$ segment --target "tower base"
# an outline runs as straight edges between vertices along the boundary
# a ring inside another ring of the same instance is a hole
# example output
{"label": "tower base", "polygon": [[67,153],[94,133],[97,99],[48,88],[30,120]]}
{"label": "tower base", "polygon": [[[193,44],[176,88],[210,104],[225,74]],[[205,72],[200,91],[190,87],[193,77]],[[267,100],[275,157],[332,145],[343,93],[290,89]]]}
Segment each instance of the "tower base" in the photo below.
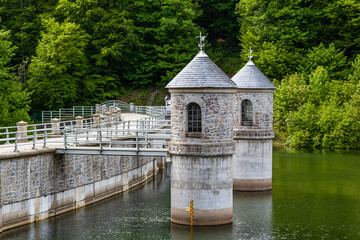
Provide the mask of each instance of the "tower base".
{"label": "tower base", "polygon": [[[194,209],[193,225],[219,225],[228,224],[232,222],[233,220],[233,209],[231,208],[223,208],[225,209],[207,210],[200,210]],[[171,210],[171,222],[173,223],[185,225],[191,225],[190,214],[190,212],[186,211],[183,209],[172,207]]]}
{"label": "tower base", "polygon": [[233,182],[233,190],[236,191],[267,191],[272,189],[272,178],[264,179],[235,179],[234,177]]}

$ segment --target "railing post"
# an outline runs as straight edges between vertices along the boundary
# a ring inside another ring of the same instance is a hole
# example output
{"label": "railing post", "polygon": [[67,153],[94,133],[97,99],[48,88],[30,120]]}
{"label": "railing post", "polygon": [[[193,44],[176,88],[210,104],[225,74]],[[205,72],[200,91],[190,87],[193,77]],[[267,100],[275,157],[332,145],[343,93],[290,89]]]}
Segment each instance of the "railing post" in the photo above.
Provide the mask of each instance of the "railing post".
{"label": "railing post", "polygon": [[101,151],[102,149],[102,134],[101,129],[97,129],[99,130],[99,144]]}
{"label": "railing post", "polygon": [[59,109],[59,119],[61,119],[61,109]]}
{"label": "railing post", "polygon": [[106,126],[109,127],[111,126],[111,114],[112,113],[108,112],[104,114],[105,116]]}
{"label": "railing post", "polygon": [[117,110],[117,117],[118,121],[121,121],[121,108],[118,107]]}
{"label": "railing post", "polygon": [[141,121],[141,127],[143,131],[143,135],[145,135],[145,129],[146,131],[145,126],[146,126],[144,121],[145,120]]}
{"label": "railing post", "polygon": [[18,134],[16,131],[15,136],[15,148],[14,152],[19,152],[18,147]]}
{"label": "railing post", "polygon": [[93,117],[93,124],[96,126],[100,124],[100,116],[102,115],[98,114],[94,114]]}
{"label": "railing post", "polygon": [[36,150],[36,146],[37,134],[36,127],[33,133],[33,145],[32,150]]}
{"label": "railing post", "polygon": [[114,106],[110,106],[110,113],[113,114],[115,110],[116,107]]}
{"label": "railing post", "polygon": [[103,105],[102,108],[102,115],[106,115],[105,114],[107,110],[107,106],[105,105]]}
{"label": "railing post", "polygon": [[75,127],[75,141],[74,146],[77,147],[77,130]]}
{"label": "railing post", "polygon": [[6,138],[7,140],[5,144],[10,144],[9,137],[9,131],[7,127],[6,129]]}
{"label": "railing post", "polygon": [[64,130],[64,148],[67,148],[67,127],[65,127]]}
{"label": "railing post", "polygon": [[83,120],[84,118],[82,116],[78,116],[74,119],[76,119],[76,128],[82,128],[83,126]]}
{"label": "railing post", "polygon": [[130,119],[128,122],[128,135],[130,135]]}
{"label": "railing post", "polygon": [[130,103],[129,107],[130,105],[130,112],[134,112],[134,103]]}
{"label": "railing post", "polygon": [[95,114],[100,114],[100,104],[96,104],[95,107]]}
{"label": "railing post", "polygon": [[138,135],[138,131],[136,131],[136,150],[139,151],[139,145],[138,138],[139,140]]}
{"label": "railing post", "polygon": [[28,123],[24,121],[19,121],[21,122],[16,123],[17,127],[18,137],[18,142],[21,143],[26,142],[28,141],[27,136],[27,127]]}
{"label": "railing post", "polygon": [[145,148],[148,148],[148,131],[146,131],[145,140]]}
{"label": "railing post", "polygon": [[61,120],[57,118],[53,118],[55,119],[51,119],[51,125],[52,131],[51,129],[51,134],[56,135],[60,135],[60,124]]}
{"label": "railing post", "polygon": [[84,106],[82,106],[82,116],[84,116]]}
{"label": "railing post", "polygon": [[43,148],[45,148],[46,150],[47,146],[47,131],[45,127],[44,134],[44,140],[43,138],[44,142]]}
{"label": "railing post", "polygon": [[112,130],[110,130],[110,140],[109,147],[113,146],[112,145]]}

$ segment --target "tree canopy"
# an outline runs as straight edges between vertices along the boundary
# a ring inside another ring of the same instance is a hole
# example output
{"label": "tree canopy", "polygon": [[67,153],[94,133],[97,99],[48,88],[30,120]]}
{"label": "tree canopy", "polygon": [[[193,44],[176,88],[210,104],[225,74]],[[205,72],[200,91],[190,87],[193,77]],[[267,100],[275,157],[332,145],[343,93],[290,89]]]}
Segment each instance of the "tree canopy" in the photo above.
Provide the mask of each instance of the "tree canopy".
{"label": "tree canopy", "polygon": [[[359,134],[360,24],[360,3],[356,0],[295,0],[289,1],[269,0],[98,0],[5,0],[0,2],[1,24],[0,29],[0,125],[14,124],[17,120],[29,120],[28,114],[46,110],[54,110],[75,105],[90,105],[112,99],[117,99],[126,92],[140,91],[140,98],[153,98],[158,96],[155,89],[162,89],[198,52],[196,36],[201,32],[207,36],[205,47],[207,54],[231,77],[247,62],[248,48],[254,49],[254,61],[261,71],[278,87],[274,96],[274,125],[278,140],[294,147],[359,148]],[[148,94],[153,87],[155,94]]]}

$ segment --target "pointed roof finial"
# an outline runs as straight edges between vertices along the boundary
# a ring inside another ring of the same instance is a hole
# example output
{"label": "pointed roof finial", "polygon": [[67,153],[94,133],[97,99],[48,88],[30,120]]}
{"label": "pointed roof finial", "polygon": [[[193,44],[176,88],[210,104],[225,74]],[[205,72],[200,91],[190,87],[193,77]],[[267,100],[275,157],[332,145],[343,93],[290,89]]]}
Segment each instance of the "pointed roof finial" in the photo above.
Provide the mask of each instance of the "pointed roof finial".
{"label": "pointed roof finial", "polygon": [[252,57],[253,50],[251,49],[251,45],[250,48],[250,55],[248,55],[249,61],[250,63],[252,61],[253,55]]}
{"label": "pointed roof finial", "polygon": [[198,38],[199,38],[200,42],[198,45],[200,48],[200,52],[203,52],[203,47],[206,45],[204,44],[203,43],[204,39],[205,41],[206,36],[202,36],[200,31],[200,36],[195,37]]}

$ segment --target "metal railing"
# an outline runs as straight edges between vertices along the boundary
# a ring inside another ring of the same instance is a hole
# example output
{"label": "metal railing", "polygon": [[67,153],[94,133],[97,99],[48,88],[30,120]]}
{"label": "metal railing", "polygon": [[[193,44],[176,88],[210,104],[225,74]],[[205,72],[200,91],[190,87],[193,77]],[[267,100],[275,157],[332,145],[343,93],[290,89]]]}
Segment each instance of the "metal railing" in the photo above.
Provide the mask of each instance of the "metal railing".
{"label": "metal railing", "polygon": [[[130,112],[130,104],[127,103],[122,101],[116,100],[111,100],[100,104],[100,108],[101,107],[104,105],[106,105],[108,107],[113,106],[118,107],[120,108],[122,112]],[[101,109],[100,110],[101,112]]]}
{"label": "metal railing", "polygon": [[[63,120],[73,120],[77,116],[89,117],[94,115],[96,112],[96,106],[75,106],[72,108],[66,108],[60,109],[56,111],[41,111],[41,119],[42,123],[50,122],[50,120],[56,118]],[[102,106],[106,106],[108,110],[112,106],[120,108],[122,113],[133,112],[147,115],[151,116],[155,116],[161,114],[166,110],[166,106],[134,106],[136,105],[126,103],[122,101],[116,100],[112,100],[99,104],[98,114],[102,112]]]}
{"label": "metal railing", "polygon": [[[18,131],[18,126],[4,127],[0,128],[0,148],[6,148],[13,147],[15,152],[19,151],[20,146],[32,145],[32,149],[36,149],[39,147],[46,148],[50,143],[73,144],[77,145],[82,143],[77,140],[81,140],[85,135],[87,139],[93,137],[89,135],[95,133],[104,136],[106,138],[100,138],[100,145],[107,144],[102,142],[102,140],[109,137],[109,133],[114,134],[115,137],[136,135],[135,133],[141,136],[153,134],[152,130],[159,128],[158,131],[163,131],[163,134],[169,134],[170,129],[162,130],[159,129],[170,128],[170,120],[165,120],[166,110],[164,107],[138,107],[136,112],[145,114],[148,113],[148,117],[139,120],[117,121],[109,121],[109,119],[103,116],[100,117],[98,121],[94,122],[94,118],[86,118],[81,121],[81,126],[77,125],[77,120],[61,121],[57,129],[52,127],[53,125],[49,123],[27,125],[26,130],[22,131]],[[75,134],[77,136],[74,144],[71,139],[75,139]],[[137,144],[144,144],[141,142],[137,141]]]}
{"label": "metal railing", "polygon": [[64,134],[64,148],[81,146],[83,147],[94,148],[113,147],[134,148],[134,149],[155,147],[158,148],[167,148],[167,140],[170,140],[170,120],[160,120],[148,118],[148,119],[124,121],[117,123],[113,122],[100,124],[97,128],[79,128],[65,129]]}
{"label": "metal railing", "polygon": [[72,108],[68,108],[60,109],[56,111],[42,111],[41,117],[42,123],[49,122],[52,120],[50,119],[57,118],[63,120],[69,120],[73,119],[77,116],[89,117],[95,114],[96,112],[95,106],[75,106]]}

